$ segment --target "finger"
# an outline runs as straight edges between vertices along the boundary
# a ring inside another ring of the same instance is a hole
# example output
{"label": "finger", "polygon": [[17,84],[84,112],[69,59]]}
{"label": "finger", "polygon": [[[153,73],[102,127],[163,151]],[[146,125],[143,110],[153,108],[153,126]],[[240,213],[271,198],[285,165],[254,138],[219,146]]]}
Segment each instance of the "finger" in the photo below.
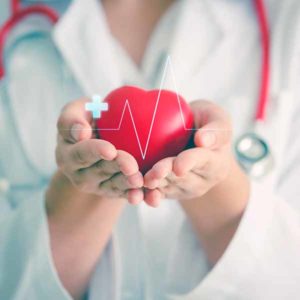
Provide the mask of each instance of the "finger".
{"label": "finger", "polygon": [[[149,189],[159,189],[164,188],[170,185],[170,182],[166,179],[168,178],[163,178],[163,179],[156,181],[152,182],[154,183],[148,184],[152,187],[150,188],[146,187]],[[144,186],[145,188],[145,185]]]}
{"label": "finger", "polygon": [[137,189],[142,187],[143,185],[143,177],[141,173],[137,173],[137,174],[131,176],[131,178],[128,178],[121,173],[118,173],[112,177],[108,180],[100,184],[100,189],[103,191],[107,191],[111,192],[111,191],[119,193],[121,196],[126,191],[129,189]]}
{"label": "finger", "polygon": [[195,135],[194,140],[195,145],[199,147],[204,147],[212,149],[217,149],[229,143],[231,139],[232,131],[231,121],[229,115],[222,108],[215,104],[207,101],[196,101],[191,104],[194,114],[196,128],[199,128]]}
{"label": "finger", "polygon": [[120,170],[124,175],[129,176],[133,175],[139,172],[139,167],[137,162],[135,158],[130,154],[122,150],[118,150],[116,159],[115,159],[118,165]]}
{"label": "finger", "polygon": [[92,166],[88,168],[81,170],[80,169],[80,173],[85,173],[87,177],[88,178],[92,177],[97,178],[98,184],[99,184],[107,180],[108,180],[116,174],[121,172],[117,162],[116,163],[116,159],[115,159],[111,161],[105,160],[101,160],[97,162]]}
{"label": "finger", "polygon": [[163,188],[162,187],[162,191],[166,190],[165,194],[170,194],[170,190],[172,190],[168,187],[173,187],[178,194],[178,192],[182,195],[188,194],[193,191],[198,191],[201,183],[203,182],[203,177],[195,172],[191,171],[186,174],[186,176],[182,177],[177,177],[176,175],[170,176],[168,176],[169,185]]}
{"label": "finger", "polygon": [[175,182],[163,188],[159,188],[159,189],[162,193],[166,197],[170,199],[181,199],[181,200],[194,198],[199,196],[205,194],[207,191],[211,186],[211,184],[205,180],[202,176],[198,176],[198,175],[192,172],[188,172],[186,176],[182,177],[180,180],[175,180]]}
{"label": "finger", "polygon": [[[129,177],[126,177],[120,173],[112,175],[108,175],[104,174],[102,175],[96,174],[92,172],[88,169],[83,169],[83,172],[79,172],[72,176],[72,181],[74,185],[80,188],[80,190],[88,192],[95,191],[103,195],[106,191],[107,196],[110,196],[116,194],[119,196],[123,195],[125,190],[130,189],[141,189],[143,185],[143,177],[140,172]],[[102,182],[104,184],[101,186]],[[135,198],[135,195],[132,197]],[[121,178],[121,180],[118,179]]]}
{"label": "finger", "polygon": [[139,172],[137,173],[126,177],[126,178],[130,188],[142,188],[144,184],[144,180],[143,176],[141,172]]}
{"label": "finger", "polygon": [[145,198],[144,200],[149,206],[154,207],[158,207],[163,197],[162,193],[157,189],[152,189],[154,190],[146,190],[145,194]]}
{"label": "finger", "polygon": [[169,185],[170,183],[171,182],[167,179],[168,177],[168,175],[165,175],[167,176],[163,178],[158,180],[154,179],[155,180],[149,180],[149,181],[146,185],[145,182],[145,178],[144,181],[144,187],[149,188],[147,189],[152,189],[163,188]]}
{"label": "finger", "polygon": [[211,149],[219,149],[224,146],[230,143],[232,133],[231,132],[227,123],[222,121],[216,121],[208,124],[204,126],[196,132],[194,139],[194,142],[197,147],[203,147]]}
{"label": "finger", "polygon": [[175,158],[173,157],[169,157],[164,159],[163,159],[156,163],[146,174],[144,178],[144,186],[150,189],[153,189],[159,186],[162,179],[166,177],[172,172],[173,162]]}
{"label": "finger", "polygon": [[127,191],[127,198],[129,203],[133,205],[136,205],[142,202],[144,198],[144,194],[142,190],[140,189],[131,189]]}
{"label": "finger", "polygon": [[173,171],[176,176],[180,177],[184,177],[190,171],[194,169],[201,168],[203,168],[210,158],[211,154],[211,151],[204,148],[194,148],[181,152],[175,159],[173,165]]}
{"label": "finger", "polygon": [[[109,160],[101,160],[96,162],[96,163],[89,167],[78,171],[79,175],[84,177],[86,181],[93,180],[97,180],[99,185],[103,182],[108,180],[116,174],[121,172],[120,165],[122,166],[124,160],[127,164],[131,164],[134,166],[126,166],[127,170],[131,168],[128,173],[128,179],[133,185],[136,184],[136,180],[140,180],[140,178],[144,178],[140,175],[142,174],[136,175],[141,172],[136,171],[139,168],[135,165],[136,161],[130,154],[121,151],[117,151],[117,155],[113,161]],[[142,182],[143,184],[143,179]]]}
{"label": "finger", "polygon": [[88,139],[92,137],[92,115],[85,110],[85,105],[88,101],[88,99],[82,99],[69,103],[63,108],[60,116],[57,123],[57,128],[60,135],[62,135],[65,141],[72,143],[83,140]]}
{"label": "finger", "polygon": [[101,160],[96,163],[90,167],[79,169],[75,174],[75,178],[78,178],[78,181],[89,182],[95,182],[95,186],[99,186],[99,184],[108,180],[116,174],[120,172],[117,163],[114,161],[112,161]]}
{"label": "finger", "polygon": [[104,140],[90,139],[91,140],[82,141],[76,144],[71,146],[70,150],[64,155],[65,159],[65,165],[67,169],[75,171],[84,168],[90,167],[97,162],[102,159],[110,161],[116,158],[117,154],[117,151],[114,146],[110,143]]}

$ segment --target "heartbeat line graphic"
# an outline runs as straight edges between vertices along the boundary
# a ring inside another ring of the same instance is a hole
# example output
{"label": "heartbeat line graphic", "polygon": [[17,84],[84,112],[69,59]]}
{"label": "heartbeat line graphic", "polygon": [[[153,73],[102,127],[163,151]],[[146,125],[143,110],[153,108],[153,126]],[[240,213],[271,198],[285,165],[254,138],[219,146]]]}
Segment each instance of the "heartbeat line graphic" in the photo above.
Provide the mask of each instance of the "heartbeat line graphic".
{"label": "heartbeat line graphic", "polygon": [[[116,128],[96,128],[92,131],[119,131],[121,128],[125,113],[127,109],[130,115],[131,120],[134,128],[134,132],[138,143],[139,149],[143,159],[145,159],[147,152],[151,135],[157,112],[158,105],[161,97],[160,97],[166,78],[168,70],[170,71],[172,83],[173,85],[175,94],[176,94],[182,122],[184,130],[189,131],[196,131],[200,128],[187,128],[179,95],[177,83],[175,77],[174,71],[172,63],[170,56],[168,56],[166,60],[160,85],[158,95],[156,100],[155,107],[152,118],[151,123],[146,142],[145,148],[143,151],[140,139],[138,134],[136,125],[128,99],[126,99],[123,109],[119,124]],[[219,129],[207,129],[204,131],[229,131],[225,129]],[[77,129],[80,130],[91,130],[89,129]],[[96,94],[97,99],[100,97]],[[69,128],[65,130],[70,130]]]}
{"label": "heartbeat line graphic", "polygon": [[181,118],[184,130],[189,131],[193,131],[198,129],[191,128],[187,128],[185,121],[177,87],[175,79],[174,72],[171,62],[170,56],[168,56],[164,67],[162,79],[160,85],[158,94],[155,105],[150,127],[147,138],[146,143],[144,150],[142,148],[141,142],[138,134],[136,125],[128,99],[126,99],[125,103],[120,120],[119,125],[115,128],[98,128],[94,130],[99,131],[120,131],[121,127],[126,110],[128,109],[130,116],[134,129],[135,135],[138,143],[139,149],[143,159],[145,159],[148,148],[151,135],[157,112],[158,105],[160,101],[160,96],[165,82],[168,69],[170,70],[174,87],[175,92],[177,97]]}

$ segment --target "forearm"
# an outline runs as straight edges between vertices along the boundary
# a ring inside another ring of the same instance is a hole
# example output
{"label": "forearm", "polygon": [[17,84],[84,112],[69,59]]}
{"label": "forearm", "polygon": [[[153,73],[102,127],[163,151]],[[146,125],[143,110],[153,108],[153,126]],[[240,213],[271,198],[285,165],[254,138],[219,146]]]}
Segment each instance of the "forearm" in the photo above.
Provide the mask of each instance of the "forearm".
{"label": "forearm", "polygon": [[237,164],[238,163],[234,162],[231,172],[227,178],[216,186],[203,196],[201,198],[188,200],[184,201],[180,201],[181,205],[192,224],[210,263],[210,264],[214,265],[222,255],[232,238],[238,226],[248,201],[250,185],[247,177]]}
{"label": "forearm", "polygon": [[55,265],[59,276],[64,286],[75,299],[79,299],[85,291],[96,264],[100,257],[111,235],[112,230],[120,215],[125,204],[124,199],[105,199],[95,196],[82,193],[72,186],[68,179],[59,172],[54,177],[51,185],[47,193],[46,200],[52,253]]}

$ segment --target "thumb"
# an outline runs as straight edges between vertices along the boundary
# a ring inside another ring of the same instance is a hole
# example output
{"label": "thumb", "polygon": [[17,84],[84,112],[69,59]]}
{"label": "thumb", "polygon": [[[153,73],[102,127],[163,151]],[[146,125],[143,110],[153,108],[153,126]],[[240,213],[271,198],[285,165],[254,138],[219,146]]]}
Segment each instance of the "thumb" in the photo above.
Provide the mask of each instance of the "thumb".
{"label": "thumb", "polygon": [[225,126],[228,124],[220,122],[213,122],[206,125],[200,128],[196,133],[194,138],[194,142],[197,147],[202,147],[212,149],[218,149],[225,145],[229,143],[231,139],[231,130]]}
{"label": "thumb", "polygon": [[72,102],[68,104],[63,108],[60,116],[57,123],[57,128],[59,133],[63,138],[66,142],[75,143],[82,140],[90,139],[92,136],[92,116],[85,109],[85,104],[90,100],[86,99],[78,100]]}
{"label": "thumb", "polygon": [[194,142],[197,147],[203,147],[211,149],[218,149],[227,144],[231,142],[232,130],[231,121],[229,115],[222,108],[215,104],[211,102],[205,101],[196,101],[191,105],[194,113],[195,121],[196,128],[199,128],[196,133],[194,137]]}

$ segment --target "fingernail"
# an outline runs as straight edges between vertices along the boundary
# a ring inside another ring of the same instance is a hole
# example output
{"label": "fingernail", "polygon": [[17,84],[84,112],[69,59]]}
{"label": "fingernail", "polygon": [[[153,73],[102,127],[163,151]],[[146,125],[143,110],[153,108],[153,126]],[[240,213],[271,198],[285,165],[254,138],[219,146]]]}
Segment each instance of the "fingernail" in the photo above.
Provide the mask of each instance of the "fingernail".
{"label": "fingernail", "polygon": [[76,141],[79,141],[81,132],[83,128],[84,127],[80,124],[74,124],[71,128],[71,134],[72,138]]}
{"label": "fingernail", "polygon": [[208,147],[209,147],[213,146],[216,142],[216,135],[213,133],[204,133],[202,137],[202,142],[203,146]]}

